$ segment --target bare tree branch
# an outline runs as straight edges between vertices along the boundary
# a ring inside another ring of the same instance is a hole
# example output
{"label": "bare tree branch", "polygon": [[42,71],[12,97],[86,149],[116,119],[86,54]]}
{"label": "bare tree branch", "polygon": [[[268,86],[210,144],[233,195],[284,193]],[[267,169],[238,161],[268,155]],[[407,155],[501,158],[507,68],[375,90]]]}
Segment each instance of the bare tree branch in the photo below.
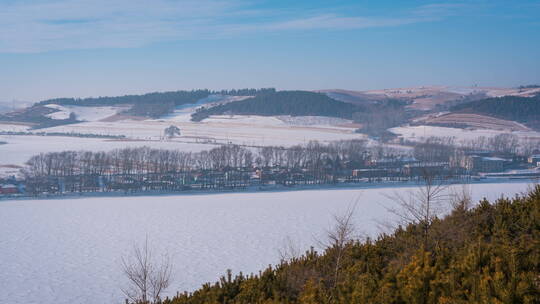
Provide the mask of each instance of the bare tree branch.
{"label": "bare tree branch", "polygon": [[291,237],[287,236],[284,240],[282,246],[278,249],[278,253],[280,258],[280,261],[283,262],[289,261],[294,259],[300,257],[301,253],[301,251]]}
{"label": "bare tree branch", "polygon": [[357,200],[355,203],[348,206],[347,210],[341,214],[337,214],[333,216],[334,225],[326,231],[326,242],[319,242],[322,246],[333,249],[335,252],[335,259],[333,284],[335,288],[339,282],[339,277],[346,245],[354,239],[356,230],[353,220],[357,204]]}
{"label": "bare tree branch", "polygon": [[132,303],[143,304],[155,304],[161,302],[161,295],[170,285],[172,274],[172,263],[168,255],[163,255],[159,261],[156,261],[150,248],[149,249],[148,238],[146,238],[143,246],[133,246],[133,250],[130,256],[126,257],[122,257],[121,262],[122,269],[124,274],[127,279],[127,286],[121,289],[124,294]]}
{"label": "bare tree branch", "polygon": [[433,221],[443,210],[450,197],[448,193],[449,185],[445,179],[437,175],[436,173],[429,170],[424,170],[422,174],[423,185],[416,189],[403,194],[396,192],[392,195],[386,196],[396,203],[398,207],[387,208],[387,210],[398,217],[401,225],[406,225],[410,223],[418,223],[422,225],[424,244],[424,249],[428,247],[429,230]]}

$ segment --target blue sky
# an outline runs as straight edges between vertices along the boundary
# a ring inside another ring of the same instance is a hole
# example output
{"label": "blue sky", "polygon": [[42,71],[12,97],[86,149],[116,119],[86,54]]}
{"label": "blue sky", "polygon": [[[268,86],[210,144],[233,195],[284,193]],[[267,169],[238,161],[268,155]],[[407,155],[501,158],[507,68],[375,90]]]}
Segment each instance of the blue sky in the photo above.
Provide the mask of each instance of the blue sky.
{"label": "blue sky", "polygon": [[275,87],[279,89],[316,89],[339,88],[358,90],[428,85],[451,85],[514,86],[524,84],[540,83],[540,0],[489,1],[485,0],[453,1],[350,1],[212,0],[0,0],[0,101],[37,101],[46,98],[68,96],[80,97],[114,95],[197,88],[214,88]]}

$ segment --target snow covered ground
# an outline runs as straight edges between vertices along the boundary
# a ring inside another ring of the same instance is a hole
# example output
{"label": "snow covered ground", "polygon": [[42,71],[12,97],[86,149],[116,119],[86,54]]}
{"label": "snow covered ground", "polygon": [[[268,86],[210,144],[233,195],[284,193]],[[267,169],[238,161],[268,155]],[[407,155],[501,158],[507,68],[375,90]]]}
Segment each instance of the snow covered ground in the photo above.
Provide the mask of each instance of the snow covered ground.
{"label": "snow covered ground", "polygon": [[31,126],[23,124],[4,123],[0,123],[0,132],[24,132],[29,130]]}
{"label": "snow covered ground", "polygon": [[124,135],[129,138],[140,140],[154,140],[162,137],[164,129],[171,125],[179,127],[182,134],[180,138],[191,139],[209,140],[221,143],[232,143],[246,145],[282,145],[287,146],[305,143],[311,140],[318,140],[324,142],[343,139],[365,138],[365,135],[354,133],[355,127],[349,127],[330,125],[301,126],[290,125],[275,117],[240,115],[229,116],[225,115],[213,116],[201,122],[195,122],[189,121],[189,112],[164,119],[138,121],[128,120],[109,122],[98,121],[59,126],[40,130],[44,132],[53,132],[113,135]]}
{"label": "snow covered ground", "polygon": [[[430,126],[404,126],[388,129],[392,132],[408,140],[415,141],[422,141],[427,138],[432,136],[443,137],[454,137],[458,140],[468,140],[477,138],[482,136],[487,137],[492,137],[504,133],[509,133],[505,131],[501,131],[484,129],[466,129]],[[537,139],[540,138],[540,132],[532,131],[516,131],[511,133],[521,138],[533,138]]]}
{"label": "snow covered ground", "polygon": [[[291,125],[275,117],[251,116],[213,116],[201,122],[195,122],[189,121],[191,110],[185,113],[179,112],[170,117],[156,120],[123,120],[111,122],[107,121],[91,121],[36,130],[35,132],[53,133],[51,132],[103,135],[123,135],[127,139],[107,139],[66,136],[0,135],[0,141],[8,143],[0,146],[0,165],[23,165],[31,156],[44,152],[58,152],[66,150],[80,150],[103,151],[119,148],[147,146],[155,148],[172,149],[196,152],[213,148],[218,144],[226,144],[230,143],[251,146],[260,146],[277,145],[288,146],[307,143],[312,140],[317,140],[321,142],[328,142],[336,140],[365,138],[365,135],[354,133],[354,127],[326,124],[328,121],[309,119],[309,121],[321,123],[316,125]],[[163,130],[171,125],[179,126],[182,135],[170,140],[163,141]],[[20,125],[0,125],[0,131],[26,131],[28,127]]]}
{"label": "snow covered ground", "polygon": [[209,150],[217,145],[211,144],[193,143],[176,140],[165,141],[157,140],[150,141],[106,139],[59,136],[9,135],[0,135],[0,141],[8,143],[0,145],[0,166],[11,165],[16,165],[21,166],[31,157],[40,153],[55,152],[59,152],[69,150],[107,151],[119,148],[149,146],[147,147],[166,149],[176,149],[186,151],[198,152],[204,150]]}
{"label": "snow covered ground", "polygon": [[71,113],[75,114],[77,120],[84,121],[98,121],[117,114],[118,113],[127,109],[129,107],[113,106],[93,107],[79,106],[67,105],[63,106],[55,104],[49,104],[45,106],[59,111],[46,115],[46,116],[55,119],[68,119]]}
{"label": "snow covered ground", "polygon": [[[374,188],[361,190],[315,190],[291,192],[273,192],[137,197],[62,199],[26,201],[0,201],[0,304],[12,304],[53,303],[58,304],[79,303],[83,304],[124,303],[120,289],[124,283],[119,264],[121,256],[127,254],[134,244],[143,242],[147,235],[155,253],[167,252],[174,260],[174,279],[170,292],[174,293],[178,290],[193,290],[205,282],[214,281],[229,268],[236,272],[252,273],[278,261],[278,249],[284,245],[288,236],[300,250],[308,249],[331,223],[332,214],[343,212],[354,200],[359,200],[355,222],[361,234],[375,235],[378,231],[376,220],[389,220],[391,216],[382,205],[392,205],[385,195],[408,188]],[[475,201],[485,196],[492,200],[503,194],[510,196],[526,190],[528,185],[524,183],[505,184],[476,184],[471,187]]]}
{"label": "snow covered ground", "polygon": [[183,137],[194,137],[212,139],[217,141],[256,145],[293,145],[316,139],[323,141],[356,138],[364,137],[363,135],[354,133],[354,128],[330,125],[302,126],[292,126],[275,117],[240,115],[229,116],[225,115],[213,116],[201,122],[188,121],[190,113],[178,114],[174,116],[155,120],[145,120],[141,121],[127,120],[111,122],[98,121],[58,126],[39,130],[43,132],[53,132],[113,135],[124,135],[129,138],[146,140],[153,139],[158,139],[163,136],[163,130],[173,124],[180,128]]}

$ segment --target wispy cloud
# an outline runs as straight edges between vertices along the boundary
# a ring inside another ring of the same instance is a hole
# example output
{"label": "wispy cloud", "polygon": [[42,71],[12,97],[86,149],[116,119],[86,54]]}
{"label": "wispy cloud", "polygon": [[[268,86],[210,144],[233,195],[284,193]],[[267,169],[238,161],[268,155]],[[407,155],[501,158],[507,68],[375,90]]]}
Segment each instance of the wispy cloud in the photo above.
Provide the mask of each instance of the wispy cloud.
{"label": "wispy cloud", "polygon": [[450,2],[446,3],[434,3],[421,6],[415,9],[414,12],[417,16],[420,16],[430,18],[438,19],[451,16],[462,13],[466,9],[470,9],[475,6],[470,3],[458,2]]}
{"label": "wispy cloud", "polygon": [[240,0],[72,0],[43,0],[33,1],[15,0],[8,3],[0,1],[0,52],[39,52],[57,50],[99,48],[125,48],[142,46],[157,42],[190,39],[227,37],[245,34],[288,31],[340,30],[395,26],[427,21],[446,16],[448,12],[456,9],[455,5],[436,4],[422,7],[397,17],[363,16],[336,13],[298,12],[294,14],[282,14],[278,11],[260,10]]}
{"label": "wispy cloud", "polygon": [[279,22],[272,23],[265,26],[264,28],[272,30],[305,30],[328,29],[358,29],[374,27],[380,27],[395,26],[419,22],[424,21],[420,18],[412,17],[389,18],[357,17],[348,17],[332,14],[328,15],[322,15]]}

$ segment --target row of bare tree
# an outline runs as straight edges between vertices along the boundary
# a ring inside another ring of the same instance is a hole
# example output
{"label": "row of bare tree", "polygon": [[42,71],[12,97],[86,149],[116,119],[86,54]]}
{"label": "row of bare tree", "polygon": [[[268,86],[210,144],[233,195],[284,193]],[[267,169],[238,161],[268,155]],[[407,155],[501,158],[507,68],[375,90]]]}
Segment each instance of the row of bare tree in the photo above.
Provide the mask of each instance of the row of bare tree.
{"label": "row of bare tree", "polygon": [[516,135],[504,133],[491,137],[480,136],[473,139],[465,139],[457,141],[455,137],[437,137],[433,136],[428,138],[421,142],[409,143],[414,147],[413,154],[418,160],[427,161],[448,161],[451,156],[468,151],[486,151],[504,155],[529,156],[540,149],[540,140],[535,138],[529,138],[519,139]]}
{"label": "row of bare tree", "polygon": [[[173,172],[186,172],[196,170],[221,170],[225,168],[279,167],[292,169],[304,168],[317,173],[323,168],[337,169],[342,168],[358,168],[363,166],[367,159],[396,158],[406,152],[394,150],[390,147],[381,145],[368,147],[366,140],[344,140],[325,144],[313,140],[305,145],[298,145],[286,148],[273,146],[258,148],[248,148],[236,145],[225,145],[197,153],[172,150],[155,149],[147,147],[118,149],[107,152],[71,151],[44,153],[34,156],[28,161],[24,171],[26,177],[90,175],[125,174],[161,174]],[[459,152],[474,150],[492,151],[496,153],[529,155],[540,148],[540,141],[532,139],[520,142],[515,135],[502,134],[489,138],[482,137],[470,141],[466,140],[458,142],[452,137],[431,137],[420,143],[411,143],[414,147],[412,155],[420,162],[447,161]]]}
{"label": "row of bare tree", "polygon": [[345,161],[352,161],[361,162],[365,157],[366,142],[359,140],[339,141],[326,145],[313,141],[304,146],[295,146],[288,148],[281,147],[247,148],[236,145],[225,145],[197,153],[172,150],[154,149],[147,147],[118,149],[107,152],[73,151],[42,153],[33,157],[27,162],[24,172],[26,177],[56,176],[61,177],[80,175],[135,174],[161,174],[173,172],[185,172],[195,170],[220,170],[226,168],[243,168],[277,166],[288,168],[310,168],[315,170],[325,165],[340,165]]}

